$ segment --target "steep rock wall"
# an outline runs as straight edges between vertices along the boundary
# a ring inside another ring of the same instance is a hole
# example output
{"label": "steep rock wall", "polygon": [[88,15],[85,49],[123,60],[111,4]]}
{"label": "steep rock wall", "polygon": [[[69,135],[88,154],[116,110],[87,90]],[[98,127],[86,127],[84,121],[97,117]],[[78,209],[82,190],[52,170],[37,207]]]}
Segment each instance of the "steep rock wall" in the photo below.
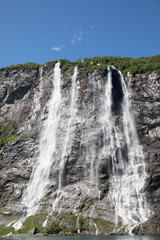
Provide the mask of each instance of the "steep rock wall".
{"label": "steep rock wall", "polygon": [[[56,191],[59,183],[59,163],[64,141],[66,134],[67,124],[69,117],[69,102],[71,90],[71,80],[73,72],[67,73],[63,71],[61,84],[62,94],[61,117],[57,134],[57,151],[50,175],[50,183],[48,187],[47,193],[42,200],[39,211],[46,215],[49,210],[52,211],[53,207],[57,218],[65,212],[76,216],[76,225],[79,214],[86,219],[87,228],[82,228],[81,231],[96,232],[98,227],[98,233],[112,233],[114,229],[114,208],[113,203],[108,200],[108,193],[110,185],[110,163],[109,159],[101,158],[98,164],[93,157],[97,151],[101,148],[102,140],[102,134],[99,129],[98,117],[101,112],[101,101],[106,77],[103,77],[96,72],[89,74],[85,74],[79,68],[77,79],[77,86],[76,115],[71,125],[72,137],[68,139],[67,147],[64,159],[64,167],[63,184],[64,190],[58,199]],[[29,70],[22,69],[4,70],[0,71],[0,101],[1,106],[0,113],[0,126],[15,122],[19,125],[16,139],[8,144],[1,144],[0,184],[1,188],[1,213],[2,223],[7,223],[6,215],[21,216],[25,211],[24,206],[20,204],[20,200],[23,195],[39,154],[39,136],[48,113],[47,103],[50,98],[53,86],[52,84],[54,64],[45,64],[42,73],[40,68]],[[160,120],[159,116],[160,102],[159,104],[160,96],[159,77],[154,73],[139,75],[131,78],[130,87],[130,97],[132,101],[133,110],[139,139],[144,151],[145,161],[147,168],[146,190],[148,203],[153,214],[151,214],[151,220],[145,223],[143,228],[137,227],[134,231],[138,234],[158,234],[160,231],[158,220],[160,215],[160,152],[159,148],[160,142]],[[119,76],[116,70],[112,70],[113,88],[112,92],[113,100],[112,110],[117,119],[119,119],[121,102],[123,97],[121,86],[119,82]],[[121,225],[116,229],[123,232]],[[98,171],[98,180],[95,172]],[[97,134],[100,138],[94,138]],[[126,79],[126,84],[129,84]]]}

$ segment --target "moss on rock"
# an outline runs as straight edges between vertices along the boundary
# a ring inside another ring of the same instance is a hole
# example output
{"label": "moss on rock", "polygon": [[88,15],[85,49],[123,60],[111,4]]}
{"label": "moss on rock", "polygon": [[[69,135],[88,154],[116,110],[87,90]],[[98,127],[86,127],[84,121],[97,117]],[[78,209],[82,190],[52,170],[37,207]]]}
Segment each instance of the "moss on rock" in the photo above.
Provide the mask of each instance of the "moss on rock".
{"label": "moss on rock", "polygon": [[16,135],[18,130],[18,124],[14,122],[12,123],[1,126],[0,131],[0,146],[2,146],[6,144],[15,140],[16,139]]}
{"label": "moss on rock", "polygon": [[30,230],[32,229],[36,229],[38,233],[43,232],[45,232],[45,227],[44,229],[42,225],[43,223],[46,219],[46,215],[40,214],[35,214],[37,215],[30,216],[27,218],[23,224],[22,228],[16,231],[15,233],[26,233]]}
{"label": "moss on rock", "polygon": [[14,228],[12,226],[8,227],[7,227],[4,225],[0,225],[0,236],[6,235],[10,233],[10,232],[14,233]]}

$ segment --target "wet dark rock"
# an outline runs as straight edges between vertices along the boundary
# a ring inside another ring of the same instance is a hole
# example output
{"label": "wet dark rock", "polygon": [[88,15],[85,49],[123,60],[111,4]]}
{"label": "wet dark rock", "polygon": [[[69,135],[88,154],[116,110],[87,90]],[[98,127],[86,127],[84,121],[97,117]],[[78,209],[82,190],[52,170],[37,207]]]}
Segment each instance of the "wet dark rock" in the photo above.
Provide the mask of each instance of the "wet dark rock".
{"label": "wet dark rock", "polygon": [[36,234],[37,232],[37,228],[32,228],[34,229],[29,230],[27,234],[28,236],[32,236]]}
{"label": "wet dark rock", "polygon": [[[12,215],[21,215],[23,211],[20,201],[30,178],[33,168],[36,163],[39,153],[39,134],[45,120],[48,112],[46,104],[51,95],[54,62],[44,66],[43,71],[44,84],[43,89],[43,95],[40,100],[41,107],[34,113],[34,98],[39,86],[40,77],[40,73],[39,69],[28,70],[22,69],[17,70],[9,69],[0,71],[0,126],[13,122],[18,123],[18,134],[14,141],[7,144],[0,149],[0,153],[4,156],[0,163],[0,211],[5,209],[5,211]],[[67,152],[65,157],[63,186],[65,187],[65,191],[62,195],[57,208],[67,212],[80,211],[84,217],[93,215],[94,219],[103,219],[106,221],[114,222],[114,206],[108,199],[108,193],[110,184],[109,180],[112,173],[112,161],[102,156],[98,168],[100,185],[98,190],[94,179],[90,182],[90,165],[92,157],[95,156],[96,163],[96,155],[103,146],[103,134],[100,132],[98,118],[101,111],[101,98],[107,76],[102,77],[97,73],[86,75],[80,71],[78,77],[80,87],[76,104],[78,105],[77,116],[71,126],[71,130],[73,133],[73,139],[69,139]],[[147,176],[146,186],[145,187],[151,211],[154,213],[148,221],[141,226],[135,227],[134,234],[160,234],[160,145],[160,79],[154,72],[149,74],[140,74],[133,76],[130,85],[130,96],[132,103],[132,107],[139,139],[144,151],[144,160],[146,164]],[[67,77],[62,79],[62,96],[64,100],[61,110],[61,117],[57,137],[57,151],[53,157],[55,159],[50,176],[51,183],[48,187],[48,194],[43,199],[42,204],[48,208],[55,199],[55,191],[58,186],[59,166],[60,158],[58,154],[62,152],[67,126],[67,120],[69,116],[68,107],[68,98],[70,90],[72,72],[67,76],[63,73],[62,75]],[[121,113],[120,108],[123,97],[122,90],[120,83],[119,75],[115,69],[113,72],[113,103],[112,110],[115,114],[117,123]],[[36,234],[36,229],[32,229],[29,235]],[[126,159],[125,145],[122,158]],[[118,169],[120,175],[122,174],[121,169]],[[93,144],[95,151],[92,151]],[[40,210],[45,211],[45,207]],[[109,229],[107,233],[112,233]],[[91,80],[95,78],[94,82]],[[88,134],[90,137],[88,141]]]}

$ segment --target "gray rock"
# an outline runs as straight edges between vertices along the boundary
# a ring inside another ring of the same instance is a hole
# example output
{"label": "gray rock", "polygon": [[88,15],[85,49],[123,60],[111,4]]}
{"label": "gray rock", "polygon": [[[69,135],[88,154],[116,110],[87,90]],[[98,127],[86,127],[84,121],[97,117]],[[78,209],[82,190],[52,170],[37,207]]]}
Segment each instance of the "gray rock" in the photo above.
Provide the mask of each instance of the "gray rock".
{"label": "gray rock", "polygon": [[[96,72],[87,76],[79,70],[77,82],[78,93],[76,102],[77,108],[76,116],[70,127],[72,134],[69,138],[66,151],[64,167],[64,175],[63,182],[64,190],[55,206],[56,215],[66,212],[80,215],[94,219],[102,219],[110,222],[114,222],[114,208],[113,203],[109,201],[107,194],[110,186],[111,164],[110,159],[106,159],[105,156],[101,156],[99,164],[97,162],[97,156],[103,144],[103,135],[100,129],[98,118],[101,111],[101,105],[102,95],[106,78],[101,76]],[[34,166],[39,156],[39,136],[48,112],[47,103],[51,95],[53,71],[54,64],[46,64],[43,69],[43,94],[39,100],[41,107],[35,111],[35,99],[39,91],[40,77],[40,73],[39,69],[27,70],[23,69],[7,70],[0,71],[0,127],[11,122],[17,122],[19,127],[17,139],[1,147],[1,154],[5,157],[0,163],[0,207],[1,211],[5,209],[10,213],[14,215],[21,215],[23,211],[23,207],[21,204],[21,198],[29,181]],[[160,119],[159,115],[160,109],[160,79],[154,72],[149,74],[138,74],[132,78],[130,89],[130,96],[132,103],[136,126],[140,142],[144,150],[146,167],[148,176],[145,188],[146,189],[147,197],[151,210],[156,213],[148,221],[148,225],[153,223],[150,229],[138,227],[134,230],[136,234],[150,234],[154,227],[160,235],[160,224],[157,220],[160,215]],[[71,89],[71,77],[73,72],[67,74],[62,72],[62,95],[63,103],[60,110],[61,114],[57,136],[57,152],[53,154],[54,161],[51,168],[50,179],[47,195],[42,199],[40,211],[46,214],[52,209],[52,205],[56,197],[56,191],[58,187],[59,175],[59,167],[60,157],[63,149],[69,115],[69,96]],[[120,114],[120,105],[123,97],[118,75],[116,71],[113,71],[114,84],[113,97],[114,103],[112,108],[118,123]],[[98,164],[98,174],[99,172],[98,188],[96,184],[96,176],[91,182],[91,160],[94,155],[93,165]],[[27,234],[34,235],[37,229],[33,229]]]}

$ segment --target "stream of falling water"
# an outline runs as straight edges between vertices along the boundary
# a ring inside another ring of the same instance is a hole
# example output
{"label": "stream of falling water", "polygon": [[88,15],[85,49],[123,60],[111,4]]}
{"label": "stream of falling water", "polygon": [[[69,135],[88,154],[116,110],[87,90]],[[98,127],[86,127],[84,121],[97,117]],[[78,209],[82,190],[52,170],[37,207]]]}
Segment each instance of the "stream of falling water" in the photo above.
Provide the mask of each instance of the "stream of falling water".
{"label": "stream of falling water", "polygon": [[[108,68],[107,81],[105,85],[105,92],[102,104],[102,112],[99,120],[102,126],[102,135],[103,147],[100,153],[99,159],[102,159],[106,157],[111,155],[113,159],[115,156],[115,152],[114,133],[114,120],[112,114],[112,109],[111,111],[112,105],[112,73],[110,69],[111,68]],[[98,166],[97,167],[98,169]]]}
{"label": "stream of falling water", "polygon": [[[112,85],[108,83],[106,86],[106,95],[108,95],[107,105],[106,103],[105,108],[105,112],[107,116],[103,126],[105,134],[109,136],[106,142],[104,142],[105,151],[107,152],[112,161],[112,174],[110,180],[110,186],[109,197],[115,206],[115,221],[116,225],[127,225],[126,232],[131,234],[134,227],[144,222],[148,219],[149,215],[144,189],[145,180],[146,176],[145,166],[143,154],[143,150],[139,143],[134,122],[134,119],[131,113],[131,108],[129,98],[129,94],[125,84],[125,82],[121,72],[119,72],[122,89],[123,93],[122,112],[122,119],[119,125],[115,124],[115,120],[111,113],[111,108],[109,107],[111,103],[111,95],[107,94],[111,92]],[[110,74],[107,81],[110,82]]]}
{"label": "stream of falling water", "polygon": [[71,93],[70,110],[70,115],[68,123],[66,135],[65,137],[63,150],[59,167],[59,183],[58,196],[61,191],[62,191],[64,175],[65,159],[67,152],[67,148],[69,140],[69,138],[71,130],[71,126],[73,122],[73,120],[76,115],[76,108],[77,90],[77,85],[76,83],[78,71],[77,72],[77,67],[74,68],[74,73],[72,77]]}
{"label": "stream of falling water", "polygon": [[60,63],[59,62],[55,64],[53,80],[53,84],[54,88],[47,106],[48,108],[48,118],[44,122],[43,130],[42,130],[40,138],[39,150],[40,150],[39,156],[35,168],[32,173],[30,181],[24,195],[23,194],[22,203],[26,208],[26,214],[25,218],[13,225],[15,229],[21,228],[23,221],[29,216],[35,214],[39,207],[41,199],[43,198],[47,191],[47,187],[49,183],[49,179],[50,169],[52,164],[54,160],[53,155],[56,149],[56,143],[57,139],[56,136],[60,115],[59,109],[61,102],[61,91],[60,87],[61,77]]}
{"label": "stream of falling water", "polygon": [[31,108],[31,119],[29,121],[29,130],[31,129],[33,124],[38,112],[41,108],[41,100],[43,96],[44,84],[43,72],[43,68],[42,65],[39,69],[40,78],[39,80],[39,84],[35,92],[34,99],[33,97],[33,102]]}
{"label": "stream of falling water", "polygon": [[78,95],[77,90],[77,82],[78,68],[76,67],[75,66],[74,71],[71,81],[71,86],[70,103],[69,114],[69,118],[67,126],[66,134],[65,136],[63,149],[59,166],[59,183],[58,187],[57,196],[52,205],[52,208],[54,212],[61,197],[61,194],[63,190],[63,188],[64,182],[63,184],[65,169],[65,164],[67,151],[69,140],[71,140],[70,137],[73,137],[73,133],[71,129],[73,123],[73,119],[76,117],[77,109],[76,103]]}
{"label": "stream of falling water", "polygon": [[[107,80],[104,89],[104,95],[102,103],[102,110],[99,119],[102,130],[102,148],[98,153],[98,160],[95,160],[93,155],[91,159],[91,165],[90,178],[92,183],[94,178],[98,179],[99,160],[108,158],[108,161],[112,162],[111,166],[109,198],[113,203],[115,207],[115,224],[123,226],[127,225],[126,231],[131,234],[134,227],[148,219],[149,215],[144,189],[146,174],[142,147],[139,144],[133,117],[131,113],[131,108],[129,98],[129,94],[127,89],[121,72],[119,72],[121,87],[122,85],[123,100],[121,104],[121,116],[118,122],[115,116],[112,112],[112,103],[113,105],[112,91],[113,87],[112,82],[112,71],[108,68]],[[22,199],[22,203],[26,208],[26,216],[18,222],[16,222],[13,226],[17,229],[21,228],[22,224],[27,217],[35,214],[39,207],[42,199],[47,192],[49,183],[49,176],[51,167],[54,161],[53,154],[56,154],[57,132],[58,126],[60,119],[60,111],[59,111],[62,101],[61,90],[60,86],[61,80],[61,76],[60,63],[56,63],[54,70],[53,83],[54,87],[49,101],[47,105],[48,115],[47,119],[44,122],[40,137],[39,152],[39,157],[35,166],[28,186]],[[74,130],[72,125],[77,112],[77,108],[76,104],[77,98],[77,67],[75,67],[71,86],[69,115],[63,149],[59,166],[59,184],[56,198],[53,204],[53,211],[60,198],[63,187],[63,182],[66,157],[68,153],[69,144],[72,140],[72,134]],[[95,156],[95,149],[92,149],[91,141],[88,152]],[[98,234],[98,230],[97,225],[93,222],[96,229],[96,234]],[[43,80],[41,71],[40,79]],[[47,218],[44,224],[44,227],[47,223]],[[77,227],[78,225],[79,217],[77,219]],[[97,161],[97,165],[94,163]]]}

